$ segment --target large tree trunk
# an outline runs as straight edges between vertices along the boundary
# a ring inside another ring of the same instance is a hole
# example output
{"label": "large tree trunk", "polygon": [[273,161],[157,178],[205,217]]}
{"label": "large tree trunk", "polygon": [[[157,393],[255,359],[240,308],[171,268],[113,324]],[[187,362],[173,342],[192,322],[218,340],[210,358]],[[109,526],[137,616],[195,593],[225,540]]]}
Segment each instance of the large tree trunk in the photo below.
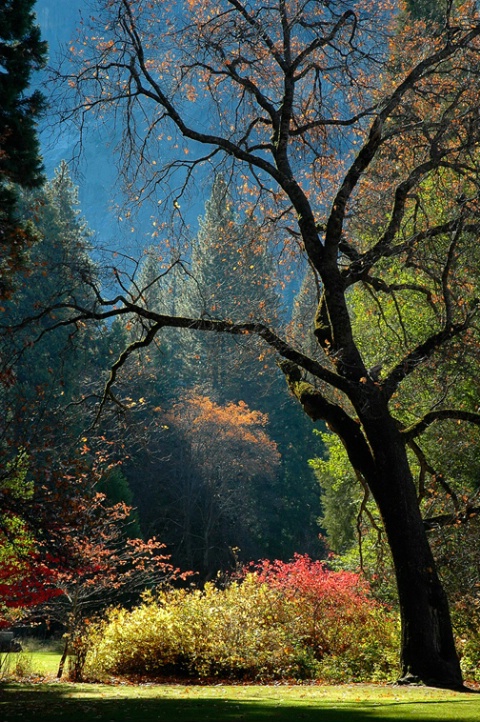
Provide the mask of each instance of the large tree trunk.
{"label": "large tree trunk", "polygon": [[366,425],[370,443],[375,462],[376,473],[374,477],[367,480],[382,517],[395,569],[402,623],[401,678],[405,682],[420,681],[433,686],[458,688],[463,686],[461,670],[455,647],[447,597],[439,578],[422,520],[404,443],[392,419],[388,417]]}
{"label": "large tree trunk", "polygon": [[352,394],[351,401],[357,412],[360,423],[340,407],[328,401],[323,394],[303,379],[298,369],[292,364],[284,362],[281,366],[290,388],[302,405],[306,413],[314,420],[323,419],[342,440],[352,465],[365,479],[374,497],[382,518],[395,569],[402,625],[401,678],[404,682],[419,681],[435,686],[451,688],[463,688],[461,669],[455,647],[447,598],[437,573],[421,515],[416,490],[408,460],[405,440],[389,410],[388,399],[378,385],[365,379],[361,380],[358,389],[359,393]]}

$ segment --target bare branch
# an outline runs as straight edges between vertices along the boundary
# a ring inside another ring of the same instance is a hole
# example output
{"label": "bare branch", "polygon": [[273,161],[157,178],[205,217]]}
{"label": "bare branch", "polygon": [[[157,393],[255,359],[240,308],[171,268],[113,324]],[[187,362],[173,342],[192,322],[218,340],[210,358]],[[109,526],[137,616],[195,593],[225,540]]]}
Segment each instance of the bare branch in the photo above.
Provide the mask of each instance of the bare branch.
{"label": "bare branch", "polygon": [[443,514],[427,518],[423,520],[424,529],[429,532],[437,530],[435,529],[451,526],[463,525],[477,518],[480,514],[480,507],[473,507],[467,506],[465,510],[461,512],[448,514]]}

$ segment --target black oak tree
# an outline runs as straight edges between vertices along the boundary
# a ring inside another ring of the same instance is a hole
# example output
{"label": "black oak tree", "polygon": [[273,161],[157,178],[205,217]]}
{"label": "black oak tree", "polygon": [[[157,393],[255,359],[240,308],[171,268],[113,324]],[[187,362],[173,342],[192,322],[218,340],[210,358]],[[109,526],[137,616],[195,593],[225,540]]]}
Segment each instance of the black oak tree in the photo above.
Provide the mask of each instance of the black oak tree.
{"label": "black oak tree", "polygon": [[[402,621],[402,678],[444,686],[462,686],[462,677],[454,643],[447,601],[427,539],[407,449],[414,443],[420,448],[422,432],[449,419],[465,424],[480,424],[480,416],[468,399],[454,406],[447,385],[442,396],[423,394],[406,423],[402,408],[402,390],[432,368],[443,353],[459,359],[461,347],[478,344],[478,305],[476,281],[461,261],[474,251],[480,212],[478,186],[480,18],[475,3],[451,3],[437,23],[412,20],[397,3],[279,0],[245,3],[240,0],[185,2],[175,8],[145,0],[99,0],[97,26],[78,51],[78,68],[64,75],[68,118],[75,114],[81,126],[92,112],[105,119],[112,108],[125,127],[121,151],[126,177],[140,199],[160,190],[177,210],[184,189],[195,174],[218,160],[237,186],[238,203],[244,203],[258,223],[273,223],[283,254],[290,250],[307,259],[318,281],[319,301],[311,321],[318,347],[315,358],[302,352],[286,335],[258,321],[169,315],[148,309],[124,288],[112,299],[97,290],[93,306],[70,302],[70,324],[92,319],[141,317],[144,335],[124,349],[113,366],[101,405],[106,405],[122,365],[137,348],[147,345],[167,327],[236,335],[254,334],[277,352],[289,387],[311,419],[322,420],[341,438],[354,471],[369,488],[378,506],[395,567]],[[379,306],[408,292],[430,311],[421,335],[405,330],[400,348],[384,359],[382,344],[375,348],[375,318],[367,354],[352,325],[352,290],[360,286],[375,293]],[[72,85],[79,92],[72,108]]]}

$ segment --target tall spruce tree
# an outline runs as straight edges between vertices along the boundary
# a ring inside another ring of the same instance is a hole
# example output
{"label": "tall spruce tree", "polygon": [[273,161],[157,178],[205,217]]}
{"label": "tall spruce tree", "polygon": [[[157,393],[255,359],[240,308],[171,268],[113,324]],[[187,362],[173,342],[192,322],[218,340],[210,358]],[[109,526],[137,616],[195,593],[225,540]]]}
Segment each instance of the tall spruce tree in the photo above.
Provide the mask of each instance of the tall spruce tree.
{"label": "tall spruce tree", "polygon": [[37,122],[45,105],[43,96],[39,90],[29,92],[32,73],[42,68],[46,61],[47,45],[41,38],[33,10],[35,0],[3,0],[0,9],[0,222],[0,268],[1,274],[0,295],[7,296],[11,293],[11,274],[22,262],[24,250],[35,240],[28,228],[21,224],[17,211],[17,196],[16,187],[30,188],[39,187],[43,183],[42,165],[37,134]]}
{"label": "tall spruce tree", "polygon": [[91,234],[78,208],[77,190],[70,177],[66,164],[62,163],[52,180],[37,190],[19,190],[18,203],[19,212],[40,240],[30,249],[28,269],[20,270],[11,278],[17,290],[3,305],[3,324],[20,325],[16,332],[2,337],[2,372],[12,371],[15,383],[5,389],[3,401],[8,406],[11,419],[21,436],[25,419],[35,420],[28,430],[30,437],[36,432],[39,437],[52,422],[52,414],[79,395],[82,384],[89,373],[92,378],[99,375],[91,370],[96,363],[94,332],[79,326],[74,333],[69,328],[59,328],[55,335],[45,336],[47,329],[67,318],[68,312],[61,310],[32,324],[29,329],[21,327],[22,318],[35,318],[40,309],[53,303],[74,302],[84,303],[92,299],[89,283],[95,275],[95,267],[89,256]]}
{"label": "tall spruce tree", "polygon": [[[189,304],[192,311],[206,318],[216,318],[221,314],[235,322],[247,321],[270,322],[280,320],[280,299],[274,283],[275,277],[273,259],[269,257],[268,242],[261,231],[249,218],[243,221],[236,216],[234,200],[223,177],[219,175],[215,178],[210,197],[205,206],[205,215],[199,219],[199,231],[193,243],[192,256],[192,278]],[[264,368],[257,363],[261,352],[259,343],[252,338],[235,339],[226,337],[216,338],[212,335],[198,334],[192,345],[190,376],[203,391],[217,401],[242,400],[254,408],[271,393],[270,381],[273,362],[266,358]]]}

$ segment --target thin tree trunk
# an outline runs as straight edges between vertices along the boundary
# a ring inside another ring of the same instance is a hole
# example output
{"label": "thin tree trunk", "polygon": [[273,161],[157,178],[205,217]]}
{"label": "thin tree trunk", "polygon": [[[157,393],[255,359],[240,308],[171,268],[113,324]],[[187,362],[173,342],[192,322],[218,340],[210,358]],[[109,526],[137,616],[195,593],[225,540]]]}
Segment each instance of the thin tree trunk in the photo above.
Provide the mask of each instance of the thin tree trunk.
{"label": "thin tree trunk", "polygon": [[66,638],[64,647],[62,655],[60,660],[58,669],[57,674],[57,679],[61,679],[63,675],[65,664],[68,656],[68,652],[70,641],[69,634]]}

